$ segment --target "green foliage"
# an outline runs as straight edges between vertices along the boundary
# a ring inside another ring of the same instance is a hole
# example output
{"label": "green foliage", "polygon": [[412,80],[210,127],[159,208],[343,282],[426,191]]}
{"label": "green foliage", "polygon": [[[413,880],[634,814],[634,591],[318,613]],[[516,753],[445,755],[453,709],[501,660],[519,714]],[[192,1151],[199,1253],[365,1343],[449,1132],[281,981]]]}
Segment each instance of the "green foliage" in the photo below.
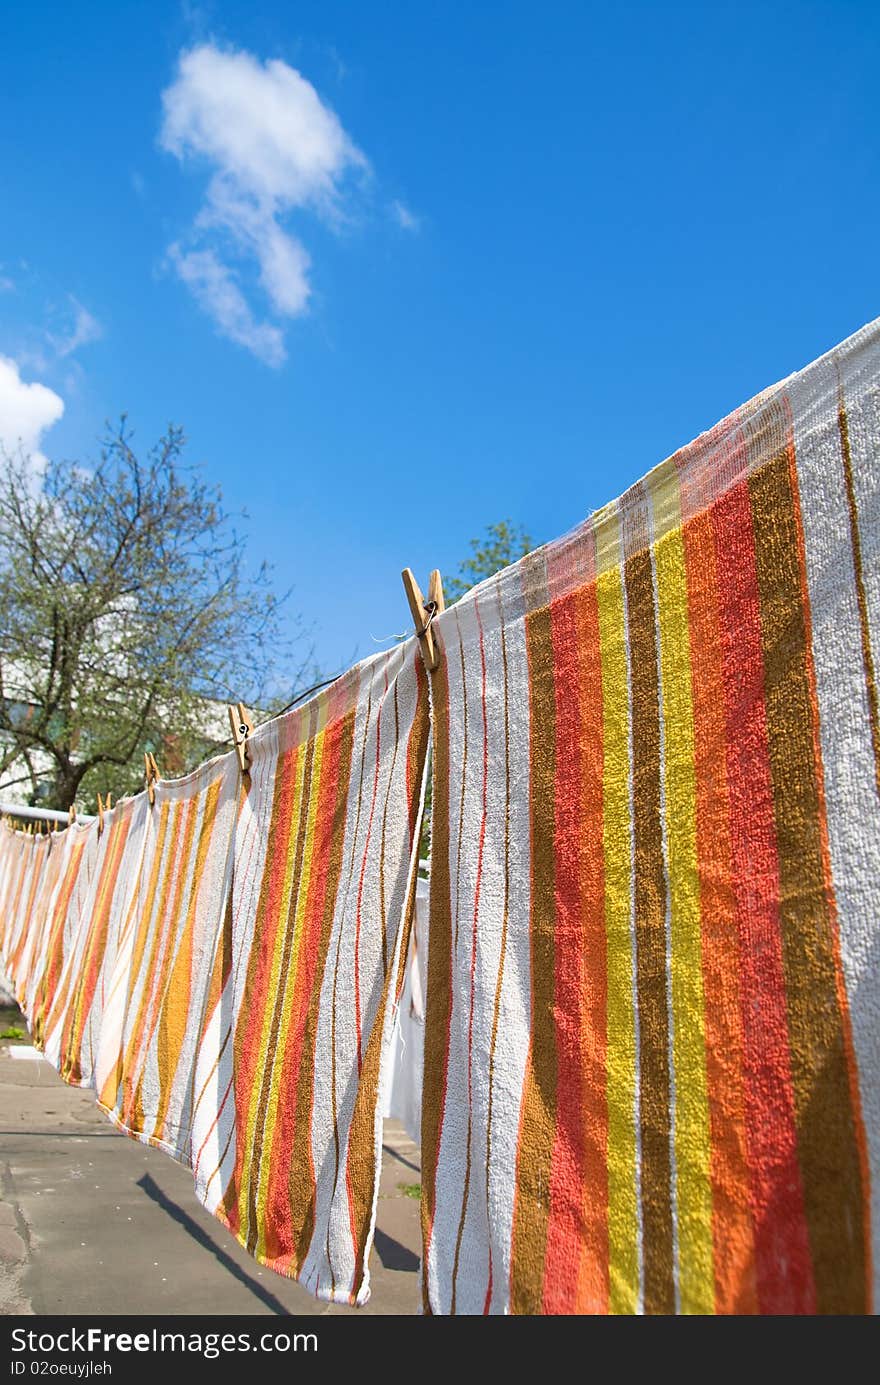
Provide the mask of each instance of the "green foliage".
{"label": "green foliage", "polygon": [[40,477],[27,456],[0,457],[0,771],[26,787],[31,802],[64,809],[75,799],[91,807],[96,793],[111,789],[115,796],[143,787],[143,751],[155,752],[161,772],[172,778],[224,746],[227,735],[223,703],[240,700],[267,706],[265,690],[279,659],[290,655],[291,641],[282,638],[281,603],[270,588],[268,568],[249,569],[243,541],[223,508],[221,494],[184,461],[185,438],[172,426],[145,458],[135,454],[124,418],[92,466],[52,461]]}
{"label": "green foliage", "polygon": [[532,550],[533,544],[531,537],[521,526],[513,526],[509,520],[502,520],[487,527],[484,536],[470,540],[472,555],[460,564],[457,576],[443,578],[444,593],[447,604],[451,604],[462,596],[476,584],[502,570]]}

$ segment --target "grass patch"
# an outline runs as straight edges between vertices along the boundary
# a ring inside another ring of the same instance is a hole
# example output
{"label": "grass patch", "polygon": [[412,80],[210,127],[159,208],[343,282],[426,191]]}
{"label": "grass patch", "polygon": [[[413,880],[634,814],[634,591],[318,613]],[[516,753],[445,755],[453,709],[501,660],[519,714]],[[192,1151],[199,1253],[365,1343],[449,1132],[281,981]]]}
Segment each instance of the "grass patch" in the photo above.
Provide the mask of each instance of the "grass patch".
{"label": "grass patch", "polygon": [[408,1184],[399,1182],[398,1187],[399,1191],[405,1196],[416,1200],[420,1200],[421,1194],[421,1187],[420,1183]]}
{"label": "grass patch", "polygon": [[19,1040],[25,1038],[25,1031],[17,1026],[9,1026],[0,1033],[0,1039]]}

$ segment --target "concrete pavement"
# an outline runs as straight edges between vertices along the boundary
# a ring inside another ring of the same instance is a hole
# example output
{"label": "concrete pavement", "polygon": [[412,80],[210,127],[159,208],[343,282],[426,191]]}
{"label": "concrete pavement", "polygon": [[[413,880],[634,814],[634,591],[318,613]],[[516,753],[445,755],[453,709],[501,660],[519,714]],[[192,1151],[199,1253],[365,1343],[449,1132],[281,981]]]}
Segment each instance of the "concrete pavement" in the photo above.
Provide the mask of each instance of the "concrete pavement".
{"label": "concrete pavement", "polygon": [[10,1049],[29,1046],[0,1044],[0,1314],[213,1314],[412,1314],[418,1312],[419,1202],[413,1195],[420,1180],[418,1149],[395,1122],[386,1125],[376,1241],[371,1258],[372,1298],[361,1310],[320,1303],[299,1286],[258,1265],[196,1200],[190,1172],[157,1150],[129,1140],[114,1129],[98,1109],[91,1092],[68,1087],[40,1056],[13,1057]]}

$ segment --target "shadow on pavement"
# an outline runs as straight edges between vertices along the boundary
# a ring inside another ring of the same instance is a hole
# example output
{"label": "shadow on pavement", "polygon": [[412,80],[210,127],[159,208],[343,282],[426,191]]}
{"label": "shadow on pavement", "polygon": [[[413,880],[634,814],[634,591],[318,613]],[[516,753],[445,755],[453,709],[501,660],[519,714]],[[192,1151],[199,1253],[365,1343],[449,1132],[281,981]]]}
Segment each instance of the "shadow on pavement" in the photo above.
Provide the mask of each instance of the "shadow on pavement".
{"label": "shadow on pavement", "polygon": [[419,1166],[403,1156],[404,1155],[387,1143],[382,1144],[383,1153],[393,1158],[411,1170],[416,1173],[420,1172]]}
{"label": "shadow on pavement", "polygon": [[200,1225],[162,1191],[149,1173],[139,1179],[137,1184],[167,1215],[184,1228],[195,1241],[210,1252],[237,1280],[243,1284],[275,1314],[289,1317],[289,1311],[281,1301],[237,1264],[235,1260],[220,1248]]}
{"label": "shadow on pavement", "polygon": [[375,1249],[380,1258],[382,1265],[387,1269],[413,1272],[418,1271],[420,1264],[420,1258],[395,1239],[391,1237],[377,1227],[375,1231],[374,1242]]}

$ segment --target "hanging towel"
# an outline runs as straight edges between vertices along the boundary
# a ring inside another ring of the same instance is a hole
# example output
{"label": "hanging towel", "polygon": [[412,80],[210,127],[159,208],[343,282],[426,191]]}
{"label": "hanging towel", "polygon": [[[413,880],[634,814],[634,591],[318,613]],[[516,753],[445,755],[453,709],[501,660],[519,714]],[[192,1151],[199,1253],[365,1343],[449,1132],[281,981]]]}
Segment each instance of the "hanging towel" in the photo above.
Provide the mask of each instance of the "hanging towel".
{"label": "hanging towel", "polygon": [[147,806],[144,847],[130,943],[119,960],[124,1014],[115,1061],[102,1055],[99,1104],[123,1132],[163,1150],[190,1166],[194,1072],[203,1019],[231,884],[231,842],[241,785],[234,754],[210,761],[185,778],[155,784],[155,802]]}
{"label": "hanging towel", "polygon": [[577,530],[482,584],[433,623],[443,651],[435,688],[433,838],[422,1147],[425,1310],[435,1313],[861,1313],[878,1308],[875,1267],[880,1265],[880,761],[877,678],[880,649],[880,323],[874,323],[809,368],[764,393],[662,465]]}
{"label": "hanging towel", "polygon": [[402,977],[401,964],[414,891],[428,724],[427,682],[415,639],[363,662],[304,706],[258,730],[249,741],[252,769],[236,829],[231,907],[218,956],[196,1077],[193,1162],[200,1197],[258,1261],[302,1283],[322,1299],[361,1304],[369,1297],[368,1255],[372,1243],[381,1159],[382,1083]]}
{"label": "hanging towel", "polygon": [[52,900],[55,886],[66,862],[67,850],[61,833],[38,837],[17,831],[14,835],[22,843],[17,874],[9,906],[9,920],[5,958],[6,969],[13,983],[16,1000],[26,1015],[25,1000],[32,966],[40,952],[40,939]]}
{"label": "hanging towel", "polygon": [[26,1018],[34,1041],[39,1046],[41,1030],[39,1024],[41,985],[63,938],[68,904],[76,881],[85,841],[82,830],[67,829],[63,832],[50,834],[47,838],[33,837],[30,887],[23,893],[19,942],[12,957],[12,970],[16,983],[16,997]]}
{"label": "hanging towel", "polygon": [[153,816],[147,793],[142,793],[130,801],[131,820],[119,875],[109,906],[107,954],[103,972],[103,1004],[100,1014],[92,1022],[92,1049],[94,1054],[92,1081],[100,1102],[102,1095],[106,1102],[113,1102],[120,1085],[123,1035],[128,997],[132,953],[138,922],[138,907],[148,826]]}
{"label": "hanging towel", "polygon": [[[36,839],[31,835],[4,823],[0,837],[2,844],[2,897],[0,901],[0,939],[2,943],[2,954],[10,981],[14,983],[17,962],[23,943],[23,929],[28,913],[28,902],[48,859],[49,841],[42,837]],[[41,848],[35,849],[38,841]]]}
{"label": "hanging towel", "polygon": [[46,1026],[44,1054],[68,1084],[90,1086],[116,964],[137,889],[149,805],[146,793],[135,798],[123,799],[105,813],[103,830],[98,836],[98,852],[87,896],[81,905],[79,926],[64,962],[64,972]]}
{"label": "hanging towel", "polygon": [[32,968],[26,1012],[35,1047],[44,1049],[46,1022],[57,1000],[67,957],[73,949],[78,935],[87,922],[84,910],[99,851],[97,822],[85,824],[75,822],[66,829],[65,865],[60,875],[41,941],[39,966]]}

